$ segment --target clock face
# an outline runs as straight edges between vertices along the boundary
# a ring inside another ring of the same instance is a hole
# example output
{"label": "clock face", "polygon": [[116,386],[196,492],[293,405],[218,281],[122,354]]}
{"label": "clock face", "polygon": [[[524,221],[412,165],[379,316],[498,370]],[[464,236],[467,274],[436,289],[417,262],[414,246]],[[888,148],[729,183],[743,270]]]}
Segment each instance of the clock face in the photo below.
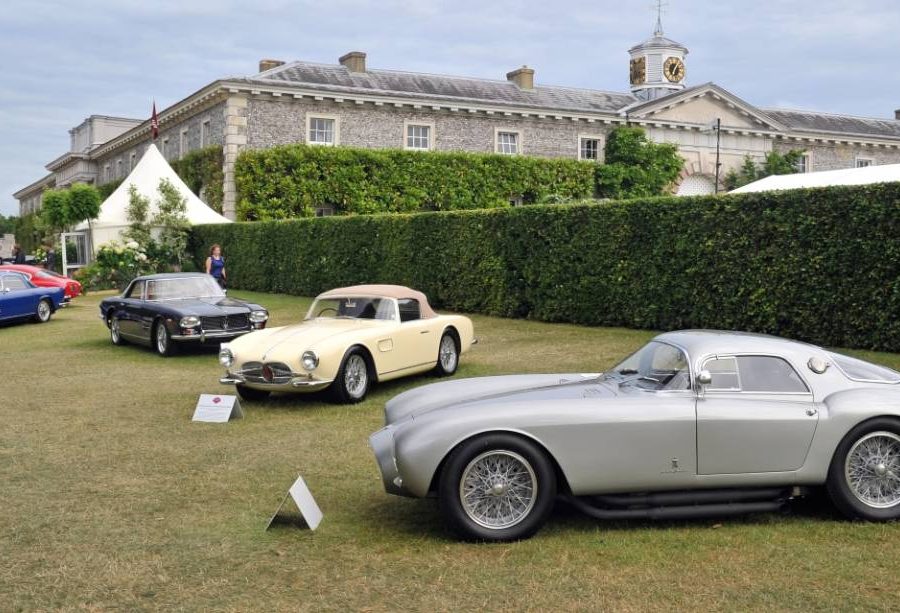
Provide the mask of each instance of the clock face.
{"label": "clock face", "polygon": [[680,58],[670,57],[664,62],[663,71],[664,75],[670,82],[677,83],[681,82],[685,77],[686,71],[684,63]]}
{"label": "clock face", "polygon": [[640,57],[631,60],[630,69],[630,81],[631,85],[639,85],[644,83],[646,79],[646,61],[645,57]]}

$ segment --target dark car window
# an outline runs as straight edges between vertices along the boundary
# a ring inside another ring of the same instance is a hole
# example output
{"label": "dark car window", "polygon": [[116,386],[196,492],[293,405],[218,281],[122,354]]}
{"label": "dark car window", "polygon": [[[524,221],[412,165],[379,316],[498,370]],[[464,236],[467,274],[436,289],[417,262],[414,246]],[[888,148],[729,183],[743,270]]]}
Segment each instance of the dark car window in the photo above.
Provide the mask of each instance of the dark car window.
{"label": "dark car window", "polygon": [[401,299],[397,301],[401,324],[403,322],[412,321],[420,319],[420,306],[418,301],[414,299]]}
{"label": "dark car window", "polygon": [[134,283],[125,297],[126,298],[136,299],[140,299],[142,294],[144,283],[143,281],[138,281]]}

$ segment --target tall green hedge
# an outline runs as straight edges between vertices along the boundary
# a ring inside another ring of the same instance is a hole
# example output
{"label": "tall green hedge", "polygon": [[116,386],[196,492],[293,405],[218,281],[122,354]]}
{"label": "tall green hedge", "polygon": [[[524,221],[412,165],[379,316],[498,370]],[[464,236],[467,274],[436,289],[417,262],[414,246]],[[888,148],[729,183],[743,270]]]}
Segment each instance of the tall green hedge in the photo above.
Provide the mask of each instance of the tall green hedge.
{"label": "tall green hedge", "polygon": [[235,167],[239,217],[248,220],[282,219],[313,216],[316,208],[330,206],[340,213],[360,213],[409,212],[508,207],[511,200],[521,198],[524,203],[535,203],[552,196],[564,198],[586,198],[594,195],[596,163],[571,160],[485,154],[424,152],[312,146],[299,144],[241,152]]}
{"label": "tall green hedge", "polygon": [[310,295],[332,287],[365,282],[401,283],[421,289],[441,308],[552,321],[666,330],[699,327],[767,332],[823,344],[899,351],[900,339],[900,184],[719,197],[667,198],[585,204],[417,214],[340,217],[195,227],[191,243],[199,261],[213,241],[224,245],[230,281],[237,288]]}

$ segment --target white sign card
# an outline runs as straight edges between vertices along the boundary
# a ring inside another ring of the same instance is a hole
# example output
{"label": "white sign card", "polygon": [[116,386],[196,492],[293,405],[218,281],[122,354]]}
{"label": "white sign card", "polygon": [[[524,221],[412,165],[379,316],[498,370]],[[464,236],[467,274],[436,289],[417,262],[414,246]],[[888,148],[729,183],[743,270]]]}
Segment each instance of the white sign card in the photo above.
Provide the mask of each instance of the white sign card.
{"label": "white sign card", "polygon": [[297,477],[266,526],[267,531],[275,522],[289,498],[291,499],[308,527],[314,531],[318,526],[323,518],[323,514],[313,497],[301,475]]}
{"label": "white sign card", "polygon": [[243,418],[243,413],[238,398],[233,395],[225,395],[201,394],[195,409],[192,420],[196,422],[219,423],[225,423],[232,419],[238,419]]}

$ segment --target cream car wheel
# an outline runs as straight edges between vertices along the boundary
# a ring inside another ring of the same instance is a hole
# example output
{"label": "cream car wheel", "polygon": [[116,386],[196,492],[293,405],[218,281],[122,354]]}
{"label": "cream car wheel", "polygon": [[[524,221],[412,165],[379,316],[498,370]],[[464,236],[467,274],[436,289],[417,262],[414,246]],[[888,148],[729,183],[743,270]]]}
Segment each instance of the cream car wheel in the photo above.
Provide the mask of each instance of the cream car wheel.
{"label": "cream car wheel", "polygon": [[345,369],[345,385],[348,395],[354,399],[361,399],[365,394],[368,383],[368,378],[367,365],[361,355],[357,354],[352,354],[347,361]]}
{"label": "cream car wheel", "polygon": [[439,344],[438,359],[436,370],[437,375],[448,376],[454,374],[458,366],[459,358],[459,349],[457,341],[454,335],[449,331],[444,333]]}

